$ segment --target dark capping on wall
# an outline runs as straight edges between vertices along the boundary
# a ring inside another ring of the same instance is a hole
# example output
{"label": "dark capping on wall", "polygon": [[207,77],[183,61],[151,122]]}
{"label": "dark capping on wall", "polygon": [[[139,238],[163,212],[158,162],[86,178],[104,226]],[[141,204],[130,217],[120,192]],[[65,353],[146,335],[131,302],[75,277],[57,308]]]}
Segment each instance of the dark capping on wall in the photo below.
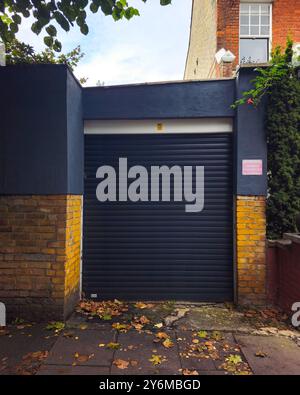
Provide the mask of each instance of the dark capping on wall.
{"label": "dark capping on wall", "polygon": [[66,65],[17,65],[17,66],[0,67],[0,84],[1,88],[0,103],[1,124],[0,135],[0,153],[1,157],[0,168],[0,194],[6,195],[19,194],[25,195],[36,194],[83,194],[83,135],[81,97],[81,88]]}
{"label": "dark capping on wall", "polygon": [[[265,196],[267,193],[267,146],[265,128],[265,116],[266,104],[264,100],[257,108],[252,105],[245,104],[238,107],[236,111],[235,132],[235,154],[236,178],[235,182],[236,188],[236,195],[252,196]],[[256,74],[254,66],[252,67],[240,67],[236,81],[236,90],[237,98],[241,98],[243,93],[253,87],[251,81],[255,78]],[[261,159],[263,162],[263,174],[252,176],[242,174],[242,161],[246,159]]]}
{"label": "dark capping on wall", "polygon": [[122,120],[149,119],[218,117],[233,117],[235,113],[231,106],[235,99],[235,79],[229,79],[227,80],[195,81],[171,82],[101,87],[83,88],[83,118],[86,120],[94,120],[117,119]]}

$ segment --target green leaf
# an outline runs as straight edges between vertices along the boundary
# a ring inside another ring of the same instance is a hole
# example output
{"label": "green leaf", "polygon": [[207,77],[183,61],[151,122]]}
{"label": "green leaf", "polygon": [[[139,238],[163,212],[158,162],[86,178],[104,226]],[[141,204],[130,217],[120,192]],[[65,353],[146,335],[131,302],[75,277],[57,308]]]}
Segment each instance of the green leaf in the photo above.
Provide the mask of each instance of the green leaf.
{"label": "green leaf", "polygon": [[42,28],[39,23],[40,22],[34,22],[31,27],[31,29],[34,33],[38,35],[41,32]]}
{"label": "green leaf", "polygon": [[19,29],[17,24],[16,23],[12,23],[11,22],[10,27],[12,33],[17,33]]}
{"label": "green leaf", "polygon": [[69,31],[70,29],[70,25],[68,21],[61,12],[57,11],[53,13],[55,14],[54,15],[55,19],[60,26],[66,31]]}
{"label": "green leaf", "polygon": [[87,24],[85,24],[81,26],[80,29],[81,33],[85,35],[87,35],[89,33],[89,29]]}
{"label": "green leaf", "polygon": [[47,330],[51,330],[60,331],[64,329],[65,328],[65,324],[62,322],[50,322],[46,327]]}
{"label": "green leaf", "polygon": [[83,9],[87,6],[89,1],[87,0],[78,0],[78,5],[79,5],[81,9]]}
{"label": "green leaf", "polygon": [[49,48],[53,46],[53,37],[49,36],[45,36],[44,39],[44,41],[45,45],[49,47]]}
{"label": "green leaf", "polygon": [[120,345],[122,344],[118,343],[111,342],[107,344],[106,347],[112,350],[117,350],[122,346]]}
{"label": "green leaf", "polygon": [[53,37],[57,35],[57,31],[55,27],[56,26],[50,25],[46,28],[46,30],[49,35],[49,36]]}
{"label": "green leaf", "polygon": [[208,333],[204,330],[202,330],[198,332],[197,335],[198,337],[203,338],[207,338],[208,337]]}
{"label": "green leaf", "polygon": [[95,4],[97,3],[92,2],[90,6],[90,10],[94,13],[97,13],[99,9],[99,5]]}
{"label": "green leaf", "polygon": [[21,23],[21,19],[20,15],[16,14],[15,13],[12,17],[13,21],[17,24],[20,24]]}
{"label": "green leaf", "polygon": [[0,15],[0,18],[3,22],[4,23],[7,25],[10,25],[12,23],[12,19],[10,18],[5,14],[4,15]]}
{"label": "green leaf", "polygon": [[61,43],[57,40],[55,40],[53,45],[53,49],[54,51],[59,52],[61,51],[62,47]]}
{"label": "green leaf", "polygon": [[231,354],[230,356],[226,358],[226,361],[232,364],[236,365],[242,362],[242,359],[240,355],[233,355]]}

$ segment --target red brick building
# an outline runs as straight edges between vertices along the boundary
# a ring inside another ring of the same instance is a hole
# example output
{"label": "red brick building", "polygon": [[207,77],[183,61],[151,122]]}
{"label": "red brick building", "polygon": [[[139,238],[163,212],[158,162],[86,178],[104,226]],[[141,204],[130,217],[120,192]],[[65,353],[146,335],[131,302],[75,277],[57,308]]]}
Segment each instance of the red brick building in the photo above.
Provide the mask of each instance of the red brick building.
{"label": "red brick building", "polygon": [[185,72],[185,79],[201,79],[231,76],[231,69],[226,62],[222,64],[221,56],[224,51],[219,53],[220,57],[216,59],[215,55],[222,49],[231,52],[235,57],[233,64],[234,68],[240,63],[268,63],[272,49],[279,45],[284,46],[288,35],[290,35],[296,44],[300,42],[300,0],[193,0],[190,39]]}

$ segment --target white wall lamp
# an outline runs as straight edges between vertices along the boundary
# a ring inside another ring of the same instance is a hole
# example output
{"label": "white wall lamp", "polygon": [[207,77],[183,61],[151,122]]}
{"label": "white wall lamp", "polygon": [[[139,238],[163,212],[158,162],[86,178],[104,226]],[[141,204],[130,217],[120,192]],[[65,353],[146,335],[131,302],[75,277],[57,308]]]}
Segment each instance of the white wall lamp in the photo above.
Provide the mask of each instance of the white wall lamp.
{"label": "white wall lamp", "polygon": [[215,54],[215,58],[218,64],[222,63],[220,62],[227,63],[231,63],[235,60],[236,56],[230,51],[223,48],[222,48]]}

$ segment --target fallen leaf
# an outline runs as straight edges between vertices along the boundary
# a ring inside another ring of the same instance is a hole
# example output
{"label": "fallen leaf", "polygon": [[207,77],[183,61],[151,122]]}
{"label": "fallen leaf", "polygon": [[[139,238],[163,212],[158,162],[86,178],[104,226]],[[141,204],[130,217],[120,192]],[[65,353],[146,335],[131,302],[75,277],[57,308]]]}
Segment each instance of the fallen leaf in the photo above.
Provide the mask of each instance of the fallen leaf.
{"label": "fallen leaf", "polygon": [[164,332],[158,332],[156,335],[157,338],[160,339],[167,339],[170,337]]}
{"label": "fallen leaf", "polygon": [[133,350],[135,347],[136,346],[130,345],[127,347],[129,350]]}
{"label": "fallen leaf", "polygon": [[113,363],[117,368],[122,369],[127,369],[129,364],[129,362],[121,359],[117,359],[113,361]]}
{"label": "fallen leaf", "polygon": [[88,355],[80,355],[80,354],[76,352],[74,355],[75,359],[76,357],[77,362],[82,362],[80,363],[86,362],[90,359],[94,357],[94,354]]}
{"label": "fallen leaf", "polygon": [[202,330],[200,331],[198,331],[197,334],[198,337],[203,338],[203,339],[208,337],[208,335],[206,331]]}
{"label": "fallen leaf", "polygon": [[132,322],[131,324],[137,331],[141,331],[143,328],[145,326],[139,323]]}
{"label": "fallen leaf", "polygon": [[236,365],[242,362],[242,359],[240,355],[233,355],[231,354],[230,356],[226,358],[226,361],[235,365]]}
{"label": "fallen leaf", "polygon": [[105,314],[101,316],[102,319],[106,321],[112,320],[112,316],[109,314]]}
{"label": "fallen leaf", "polygon": [[148,324],[149,322],[150,324],[150,321],[147,317],[143,315],[143,317],[142,315],[139,319],[139,322],[144,325]]}
{"label": "fallen leaf", "polygon": [[221,333],[222,332],[217,331],[213,331],[210,337],[212,337],[210,338],[216,341],[220,341],[224,339],[224,338]]}
{"label": "fallen leaf", "polygon": [[183,375],[199,375],[199,373],[195,370],[183,369],[182,372]]}
{"label": "fallen leaf", "polygon": [[86,330],[88,327],[89,326],[85,324],[81,324],[80,327],[81,330]]}
{"label": "fallen leaf", "polygon": [[101,343],[98,345],[101,349],[101,347],[105,347],[105,344]]}
{"label": "fallen leaf", "polygon": [[199,343],[199,340],[198,339],[194,339],[193,338],[192,343],[197,344]]}
{"label": "fallen leaf", "polygon": [[155,366],[160,364],[164,361],[162,361],[162,357],[161,355],[157,355],[153,354],[151,358],[148,360]]}
{"label": "fallen leaf", "polygon": [[263,358],[267,357],[267,353],[260,351],[259,351],[255,353],[255,356],[258,357]]}
{"label": "fallen leaf", "polygon": [[131,327],[131,325],[127,324],[115,323],[111,325],[113,326],[112,327],[117,330],[121,332],[127,332]]}
{"label": "fallen leaf", "polygon": [[134,306],[139,309],[150,309],[154,307],[154,305],[149,303],[139,302],[137,302]]}
{"label": "fallen leaf", "polygon": [[163,327],[163,323],[158,323],[154,325],[156,328],[162,328]]}
{"label": "fallen leaf", "polygon": [[74,333],[70,332],[64,332],[63,335],[63,337],[70,338],[74,337]]}
{"label": "fallen leaf", "polygon": [[134,367],[138,365],[138,361],[135,360],[131,360],[130,363],[131,366]]}
{"label": "fallen leaf", "polygon": [[121,347],[120,343],[117,343],[111,342],[107,344],[107,348],[114,350],[116,350],[120,348]]}
{"label": "fallen leaf", "polygon": [[170,340],[172,339],[168,338],[167,339],[162,342],[164,343],[162,343],[165,348],[170,348],[174,346],[174,343]]}
{"label": "fallen leaf", "polygon": [[89,360],[89,356],[87,355],[79,355],[77,359],[77,361],[83,363],[81,362],[85,362]]}
{"label": "fallen leaf", "polygon": [[147,308],[147,304],[146,304],[142,302],[138,302],[134,305],[136,308],[143,309]]}
{"label": "fallen leaf", "polygon": [[47,330],[54,330],[55,332],[59,332],[63,330],[65,327],[65,323],[61,322],[50,322],[46,327]]}

